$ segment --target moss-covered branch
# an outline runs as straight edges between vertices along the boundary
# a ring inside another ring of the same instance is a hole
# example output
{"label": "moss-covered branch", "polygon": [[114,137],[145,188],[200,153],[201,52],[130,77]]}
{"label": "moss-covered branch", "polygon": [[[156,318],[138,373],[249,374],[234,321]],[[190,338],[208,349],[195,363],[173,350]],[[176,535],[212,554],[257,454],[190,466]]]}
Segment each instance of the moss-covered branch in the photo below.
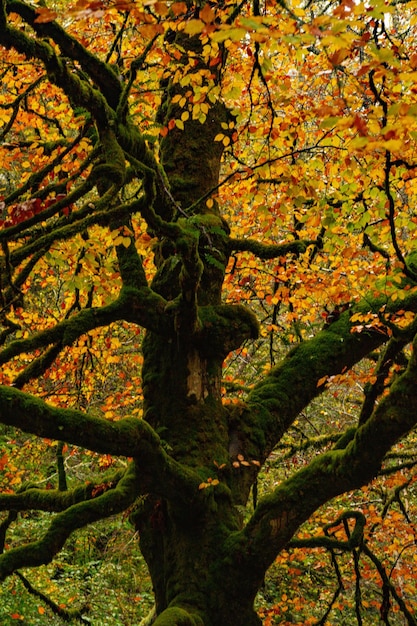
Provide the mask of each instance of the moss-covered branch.
{"label": "moss-covered branch", "polygon": [[98,453],[120,455],[131,457],[138,455],[141,450],[143,442],[147,441],[152,445],[159,447],[159,438],[145,421],[132,418],[125,418],[117,422],[112,422],[108,420],[90,415],[74,409],[61,409],[48,404],[30,395],[11,387],[0,386],[0,421],[5,424],[16,427],[39,436],[68,442],[78,446],[87,448]]}
{"label": "moss-covered branch", "polygon": [[[61,491],[58,489],[44,489],[32,486],[27,489],[20,490],[16,493],[0,493],[0,510],[9,510],[20,511],[33,510],[53,512],[60,512],[65,510],[75,504],[91,499],[93,493],[97,486],[94,482],[89,482],[83,485],[67,491]],[[106,477],[106,482],[116,485],[123,476],[124,471],[117,471],[109,478]]]}
{"label": "moss-covered branch", "polygon": [[[15,267],[31,255],[42,249],[48,248],[55,242],[65,240],[77,234],[82,232],[94,224],[98,224],[107,226],[116,217],[129,215],[137,210],[140,206],[140,200],[126,205],[119,205],[109,211],[109,205],[114,198],[117,188],[112,187],[104,196],[94,203],[88,202],[79,210],[73,212],[70,217],[56,223],[50,227],[42,228],[37,231],[33,229],[30,239],[23,245],[10,253],[10,263]],[[54,204],[53,214],[68,203],[68,199],[56,202],[57,207],[56,210]],[[46,219],[50,215],[45,215]]]}
{"label": "moss-covered branch", "polygon": [[84,72],[89,75],[105,96],[111,107],[115,109],[118,103],[122,90],[121,84],[116,74],[109,64],[103,62],[90,52],[78,41],[67,32],[55,21],[44,23],[39,23],[35,21],[38,16],[35,8],[21,1],[15,0],[8,0],[6,3],[7,12],[19,14],[23,20],[32,27],[41,40],[43,38],[53,40],[59,47],[63,55],[79,63]]}
{"label": "moss-covered branch", "polygon": [[[63,198],[55,202],[37,214],[9,227],[3,227],[0,232],[0,241],[6,241],[17,240],[28,235],[32,235],[33,227],[56,215],[64,208],[81,200],[93,187],[96,181],[91,175]],[[5,198],[5,203],[8,207],[18,199],[24,197],[28,192],[32,194],[51,171],[62,162],[66,154],[70,152],[80,140],[83,134],[79,134],[75,141],[63,152],[44,167],[30,176],[28,180]],[[65,190],[68,180],[63,182],[46,185],[33,196],[44,200],[54,193],[59,193]],[[79,178],[82,172],[85,171],[97,154],[97,150],[93,150],[88,157],[81,164],[73,178]],[[50,232],[51,226],[42,225],[42,234]],[[81,209],[77,211],[77,215],[82,215],[87,212]],[[54,224],[54,230],[60,227]],[[26,257],[21,255],[21,259]]]}
{"label": "moss-covered branch", "polygon": [[120,512],[124,510],[133,503],[138,494],[138,484],[135,465],[131,463],[125,474],[113,489],[108,490],[92,499],[74,504],[63,512],[56,515],[42,539],[7,551],[0,556],[0,581],[4,579],[18,569],[25,567],[34,567],[44,564],[49,563],[62,547],[73,531],[77,529]]}
{"label": "moss-covered branch", "polygon": [[278,244],[266,244],[254,239],[235,239],[231,238],[229,242],[230,252],[240,252],[247,251],[252,253],[257,257],[261,259],[272,259],[292,253],[298,255],[303,253],[307,250],[308,246],[312,246],[317,245],[317,241],[311,240],[296,240],[289,242]]}
{"label": "moss-covered branch", "polygon": [[350,368],[388,340],[389,336],[379,330],[358,333],[352,331],[351,316],[354,311],[378,312],[384,304],[386,315],[400,309],[417,311],[417,293],[412,292],[405,300],[390,302],[378,300],[359,303],[354,309],[343,312],[339,319],[314,337],[302,343],[288,353],[284,360],[256,385],[247,398],[247,406],[241,419],[252,431],[251,436],[254,443],[259,434],[259,450],[264,452],[267,456],[280,440],[298,414],[318,395],[325,389],[327,377],[338,374]]}
{"label": "moss-covered branch", "polygon": [[8,49],[13,48],[24,55],[27,59],[36,58],[43,62],[50,80],[66,93],[74,106],[81,106],[88,110],[98,122],[100,126],[104,127],[113,119],[113,113],[105,98],[99,90],[93,87],[86,81],[78,77],[62,58],[56,54],[53,47],[45,40],[30,37],[22,31],[12,27],[4,20],[0,33],[0,42]]}
{"label": "moss-covered branch", "polygon": [[85,309],[73,316],[57,324],[53,327],[39,332],[26,339],[17,339],[8,344],[0,354],[0,364],[4,364],[16,356],[25,352],[31,352],[53,345],[62,347],[72,345],[79,337],[93,329],[110,323],[119,319],[123,319],[123,313],[125,309],[129,304],[126,297],[120,296],[115,302],[105,307]]}
{"label": "moss-covered branch", "polygon": [[[200,477],[177,462],[164,450],[159,437],[146,421],[134,418],[124,418],[116,422],[93,416],[76,409],[65,409],[54,407],[35,397],[11,387],[0,386],[0,422],[39,436],[67,442],[99,453],[116,455],[136,458],[141,471],[139,493],[151,492],[170,500],[187,502],[187,507],[198,501]],[[35,499],[39,494],[37,490],[25,497]],[[65,492],[60,492],[63,498],[68,497]]]}
{"label": "moss-covered branch", "polygon": [[[118,320],[126,320],[156,331],[165,335],[170,335],[172,328],[172,323],[163,312],[167,301],[147,287],[140,289],[128,287],[122,290],[120,296],[112,303],[106,306],[84,309],[73,316],[56,324],[50,328],[39,332],[26,339],[18,339],[11,342],[0,353],[0,364],[4,364],[20,354],[30,352],[50,346],[54,346],[57,351],[66,346],[70,346],[81,336],[98,327],[107,325]],[[32,373],[36,373],[36,367],[43,367],[42,356],[34,365]],[[45,360],[49,357],[44,355]]]}
{"label": "moss-covered branch", "polygon": [[246,545],[243,551],[247,560],[248,571],[253,572],[254,578],[267,568],[277,554],[293,536],[300,524],[307,520],[317,508],[334,497],[368,483],[377,474],[385,455],[393,445],[417,424],[417,395],[415,389],[417,382],[417,337],[412,357],[407,369],[391,387],[389,395],[383,397],[367,422],[358,428],[345,447],[333,450],[313,459],[309,465],[297,472],[290,478],[284,482],[270,495],[261,500],[246,528],[236,536],[235,549],[242,555],[242,545]]}

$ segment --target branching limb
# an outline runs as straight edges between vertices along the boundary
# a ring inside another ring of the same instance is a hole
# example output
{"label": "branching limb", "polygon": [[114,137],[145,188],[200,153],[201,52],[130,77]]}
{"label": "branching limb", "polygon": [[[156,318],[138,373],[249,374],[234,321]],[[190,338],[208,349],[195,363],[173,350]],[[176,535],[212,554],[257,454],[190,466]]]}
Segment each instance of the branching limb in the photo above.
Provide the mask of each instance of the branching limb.
{"label": "branching limb", "polygon": [[[39,436],[59,440],[103,454],[131,457],[135,458],[140,469],[139,488],[141,493],[154,493],[169,500],[184,500],[189,507],[193,501],[198,499],[201,477],[174,460],[164,449],[157,434],[144,419],[124,418],[116,422],[93,416],[76,409],[65,409],[54,407],[30,395],[11,387],[0,386],[0,422]],[[59,491],[45,497],[52,502],[55,495],[59,502],[72,497],[72,492]],[[39,491],[34,491],[23,497],[36,499],[39,495]],[[11,506],[6,497],[5,504]]]}
{"label": "branching limb", "polygon": [[247,251],[251,252],[260,259],[270,259],[286,255],[292,253],[298,255],[303,253],[307,250],[308,246],[312,246],[317,245],[317,241],[311,240],[304,241],[302,240],[297,240],[280,244],[264,244],[259,241],[252,239],[232,239],[231,237],[229,244],[230,250],[238,252]]}
{"label": "branching limb", "polygon": [[5,4],[8,13],[15,13],[21,16],[24,21],[32,27],[39,37],[40,41],[44,38],[53,40],[58,45],[64,56],[78,62],[83,70],[89,75],[103,93],[111,106],[115,109],[119,100],[121,92],[121,85],[116,74],[108,63],[103,62],[90,52],[55,21],[46,23],[39,23],[35,21],[38,16],[35,8],[19,0],[8,0]]}
{"label": "branching limb", "polygon": [[[297,539],[293,539],[288,543],[289,547],[300,548],[325,548],[331,550],[336,550],[351,551],[362,544],[366,519],[364,515],[361,511],[347,510],[342,513],[336,520],[324,526],[324,536],[318,536],[307,538]],[[353,531],[349,533],[347,540],[343,541],[330,536],[330,531],[349,521],[353,519],[355,523]]]}
{"label": "branching limb", "polygon": [[72,444],[87,448],[98,453],[120,455],[131,457],[137,456],[140,452],[145,441],[153,446],[159,448],[159,438],[146,421],[133,418],[125,418],[117,422],[112,422],[108,420],[90,415],[74,409],[61,409],[48,404],[32,396],[11,387],[0,386],[0,422],[16,427],[39,436],[65,441]]}
{"label": "branching limb", "polygon": [[138,494],[138,484],[135,466],[132,462],[114,489],[105,492],[90,500],[74,504],[63,512],[56,515],[42,539],[7,551],[0,556],[0,580],[4,580],[8,576],[22,567],[34,567],[44,564],[49,563],[62,547],[73,531],[94,522],[123,511],[133,503]]}
{"label": "branching limb", "polygon": [[[58,489],[44,489],[31,486],[12,494],[8,493],[0,493],[0,510],[21,511],[32,510],[52,512],[61,512],[76,504],[83,502],[92,498],[94,492],[99,486],[91,481],[86,484],[67,491],[62,491]],[[118,471],[108,478],[106,478],[106,483],[116,486],[124,475],[124,471]]]}
{"label": "branching limb", "polygon": [[355,435],[344,448],[333,450],[313,459],[309,466],[300,470],[282,484],[270,495],[261,500],[246,527],[238,536],[237,543],[241,555],[243,541],[247,546],[245,557],[248,567],[245,572],[254,570],[254,577],[269,566],[279,551],[292,537],[297,528],[321,505],[338,495],[359,487],[368,482],[377,474],[386,453],[399,439],[407,434],[417,423],[417,397],[415,393],[415,387],[417,380],[417,336],[414,341],[414,350],[406,370],[393,384],[388,395],[383,397],[369,419],[357,429]]}
{"label": "branching limb", "polygon": [[[14,357],[25,352],[32,352],[38,349],[53,345],[61,348],[72,345],[80,336],[87,333],[91,330],[118,320],[130,317],[131,311],[127,314],[128,308],[137,305],[132,298],[122,292],[118,299],[108,306],[85,309],[73,316],[57,324],[53,327],[37,333],[26,339],[17,339],[8,344],[0,354],[0,364],[4,364]],[[151,303],[144,298],[143,306]],[[159,305],[160,298],[155,295]]]}
{"label": "branching limb", "polygon": [[327,377],[348,369],[378,347],[387,342],[388,336],[382,332],[356,333],[352,332],[351,316],[355,311],[378,312],[384,305],[386,317],[401,309],[412,311],[417,310],[417,294],[411,293],[401,303],[382,300],[368,301],[358,304],[354,309],[343,312],[337,320],[310,340],[304,342],[289,352],[285,359],[257,384],[247,398],[247,404],[253,411],[253,416],[247,413],[241,418],[253,420],[255,433],[257,424],[261,423],[264,431],[271,440],[271,447],[266,450],[268,456],[296,417],[325,387]]}
{"label": "branching limb", "polygon": [[408,626],[417,626],[417,619],[412,615],[403,599],[398,593],[395,587],[391,582],[385,568],[380,560],[370,549],[368,545],[364,544],[362,548],[363,552],[372,562],[376,567],[382,582],[382,586],[383,600],[380,609],[382,619],[387,623],[386,619],[391,606],[390,595],[394,598],[405,618]]}
{"label": "branching limb", "polygon": [[51,610],[53,614],[59,616],[65,621],[72,621],[77,618],[81,623],[90,624],[90,620],[84,620],[82,616],[84,612],[87,613],[89,609],[88,605],[85,605],[78,609],[68,609],[59,605],[42,592],[34,587],[27,578],[20,571],[16,571],[15,573],[21,581],[26,590],[33,596],[41,600]]}

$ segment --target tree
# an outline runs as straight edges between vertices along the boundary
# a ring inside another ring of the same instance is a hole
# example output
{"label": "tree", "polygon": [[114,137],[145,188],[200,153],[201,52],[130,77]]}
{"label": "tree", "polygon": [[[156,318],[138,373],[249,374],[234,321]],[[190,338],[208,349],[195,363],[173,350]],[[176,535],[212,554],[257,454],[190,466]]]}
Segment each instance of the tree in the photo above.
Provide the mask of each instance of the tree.
{"label": "tree", "polygon": [[[34,510],[54,512],[47,531],[31,542],[4,550],[0,557],[0,578],[52,561],[73,531],[112,514],[128,511],[151,575],[155,594],[155,625],[259,625],[252,603],[269,566],[310,516],[333,497],[365,485],[377,474],[387,452],[417,424],[415,337],[417,300],[414,246],[416,179],[416,3],[296,3],[78,2],[70,7],[2,0],[0,12],[2,156],[1,359],[0,422],[41,437],[129,460],[109,477],[67,486],[60,444],[58,489],[44,489],[34,482],[0,495],[0,508],[11,513]],[[256,502],[256,479],[261,468],[303,409],[365,359],[367,387],[355,424],[341,425],[336,442]],[[256,370],[256,383],[229,402],[222,375],[223,362],[261,336],[268,340],[272,367]],[[119,358],[122,333],[131,333],[136,344],[133,359],[143,356],[141,378],[134,370],[123,372],[128,391],[108,414],[89,405],[89,384],[104,385]],[[73,392],[74,378],[94,351],[104,359]],[[346,546],[360,545],[363,521],[354,513],[345,517],[355,524]],[[244,516],[252,490],[256,508]],[[278,364],[278,344],[289,348]],[[143,418],[137,405],[143,387]]]}

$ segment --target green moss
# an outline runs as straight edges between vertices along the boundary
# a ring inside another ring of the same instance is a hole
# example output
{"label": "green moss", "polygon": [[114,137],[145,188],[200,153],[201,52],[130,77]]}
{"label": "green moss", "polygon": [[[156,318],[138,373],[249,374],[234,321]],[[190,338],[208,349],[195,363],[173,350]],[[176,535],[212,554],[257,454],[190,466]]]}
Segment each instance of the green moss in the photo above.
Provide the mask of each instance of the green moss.
{"label": "green moss", "polygon": [[[18,569],[24,567],[33,567],[48,563],[63,546],[66,540],[74,530],[124,510],[134,501],[137,495],[137,481],[135,465],[131,463],[115,487],[91,499],[76,503],[54,517],[42,539],[10,550],[0,556],[0,581]],[[68,494],[59,492],[62,497]]]}
{"label": "green moss", "polygon": [[158,616],[154,622],[153,621],[154,626],[204,626],[203,620],[199,617],[194,616],[190,613],[182,608],[174,607],[170,607],[164,611]]}
{"label": "green moss", "polygon": [[[186,122],[184,131],[173,128],[161,142],[161,161],[170,183],[172,193],[177,202],[185,209],[193,205],[193,213],[213,213],[217,206],[215,202],[210,208],[200,199],[208,197],[218,184],[221,157],[224,149],[222,142],[214,142],[215,135],[222,131],[221,122],[229,122],[229,115],[224,105],[219,102],[211,107],[204,125],[197,120],[190,120]],[[171,118],[180,115],[180,111],[176,111],[175,107],[168,106],[167,117]]]}

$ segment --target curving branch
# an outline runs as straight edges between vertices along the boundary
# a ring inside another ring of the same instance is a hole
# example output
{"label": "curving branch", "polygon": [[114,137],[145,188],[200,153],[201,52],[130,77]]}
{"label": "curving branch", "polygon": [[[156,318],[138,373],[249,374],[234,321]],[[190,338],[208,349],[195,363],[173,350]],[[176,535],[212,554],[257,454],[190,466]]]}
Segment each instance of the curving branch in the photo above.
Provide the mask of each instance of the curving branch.
{"label": "curving branch", "polygon": [[[78,503],[83,502],[92,498],[94,491],[100,486],[90,481],[83,485],[67,491],[61,491],[58,489],[45,489],[30,485],[21,489],[15,493],[0,493],[0,510],[20,511],[33,510],[51,512],[61,512]],[[111,484],[113,489],[124,475],[125,469],[114,473],[110,478],[106,478],[106,484]]]}
{"label": "curving branch", "polygon": [[115,488],[107,491],[90,500],[76,503],[54,517],[42,539],[9,550],[0,556],[0,581],[4,579],[22,567],[34,567],[49,563],[62,547],[73,531],[94,522],[123,511],[133,503],[138,494],[138,487],[135,464],[131,463]]}
{"label": "curving branch", "polygon": [[[66,442],[102,454],[108,454],[135,458],[141,473],[138,479],[138,493],[153,493],[165,498],[169,501],[185,501],[189,507],[200,495],[198,487],[201,482],[201,477],[174,460],[164,449],[159,437],[146,420],[128,417],[115,422],[87,414],[75,409],[64,409],[53,406],[31,395],[11,387],[0,386],[0,422],[36,435]],[[26,498],[36,498],[37,492],[31,492]],[[54,494],[49,499],[53,500]]]}
{"label": "curving branch", "polygon": [[[298,539],[292,539],[288,544],[289,547],[296,548],[325,548],[329,550],[336,550],[351,551],[362,545],[366,520],[365,515],[360,511],[348,510],[345,511],[333,521],[323,527],[324,535]],[[355,523],[353,530],[345,541],[336,539],[329,536],[329,531],[338,527],[342,523],[346,524],[352,518]]]}
{"label": "curving branch", "polygon": [[79,63],[84,72],[88,74],[99,88],[104,94],[110,106],[115,109],[117,105],[122,91],[120,82],[116,73],[109,64],[101,61],[74,38],[67,33],[56,21],[41,23],[36,22],[38,14],[33,7],[19,0],[7,0],[5,3],[7,13],[16,13],[29,25],[30,25],[40,38],[50,39],[58,45],[64,56]]}
{"label": "curving branch", "polygon": [[[56,23],[40,24],[35,23],[36,11],[22,2],[3,2],[3,10],[0,15],[0,43],[8,49],[13,48],[28,58],[36,58],[44,64],[50,81],[65,92],[73,106],[79,106],[89,111],[101,132],[116,132],[121,146],[139,160],[157,170],[157,162],[152,152],[148,147],[141,133],[126,119],[121,119],[118,106],[122,91],[122,87],[115,73],[108,64],[102,62],[71,37]],[[11,5],[16,5],[16,12],[25,15],[26,21],[32,25],[35,31],[39,30],[58,43],[65,57],[57,54],[52,46],[45,39],[32,38],[21,31],[10,26],[7,21],[6,8],[11,10]],[[87,75],[95,81],[99,88],[94,87],[87,79],[81,77],[74,72],[66,57],[77,60],[82,66]]]}
{"label": "curving branch", "polygon": [[282,484],[270,495],[262,499],[245,528],[236,537],[236,545],[242,550],[242,542],[246,543],[245,557],[248,567],[246,573],[253,570],[254,579],[260,575],[260,571],[267,568],[281,549],[290,541],[296,530],[317,508],[334,497],[363,485],[370,481],[378,472],[385,455],[394,444],[417,425],[417,397],[415,390],[417,379],[417,334],[413,343],[414,350],[406,371],[393,383],[389,395],[381,398],[371,417],[361,426],[356,429],[354,437],[350,438],[346,446],[335,449],[313,459],[309,466],[300,470]]}
{"label": "curving branch", "polygon": [[[26,339],[17,339],[8,344],[0,354],[0,364],[4,364],[14,357],[25,352],[30,352],[52,345],[63,347],[72,345],[79,337],[93,329],[106,325],[119,320],[134,321],[148,328],[154,329],[167,335],[169,327],[163,315],[158,316],[158,312],[163,313],[163,309],[166,303],[164,299],[156,294],[150,288],[132,289],[122,289],[118,298],[112,303],[106,306],[84,309],[75,315],[58,323],[53,327],[37,333]],[[149,307],[154,307],[150,311]]]}
{"label": "curving branch", "polygon": [[292,253],[298,255],[304,253],[309,246],[317,246],[318,242],[315,240],[299,240],[278,244],[266,244],[254,239],[235,239],[231,238],[229,244],[231,251],[239,252],[246,251],[252,252],[256,256],[261,259],[271,259]]}

